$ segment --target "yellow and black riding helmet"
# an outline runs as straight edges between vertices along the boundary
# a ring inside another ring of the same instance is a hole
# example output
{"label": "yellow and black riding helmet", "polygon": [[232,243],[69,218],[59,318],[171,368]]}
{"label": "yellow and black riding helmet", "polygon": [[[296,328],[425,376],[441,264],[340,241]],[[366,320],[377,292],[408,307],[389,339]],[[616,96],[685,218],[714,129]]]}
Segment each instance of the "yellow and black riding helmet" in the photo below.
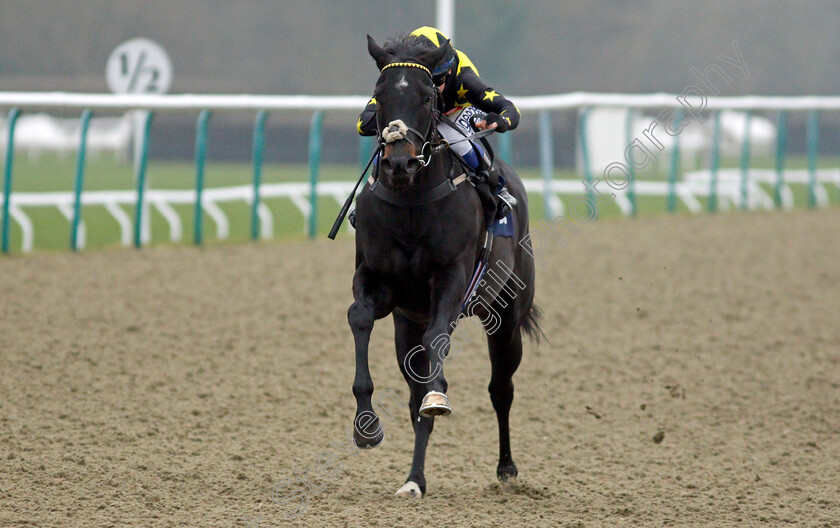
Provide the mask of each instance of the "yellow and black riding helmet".
{"label": "yellow and black riding helmet", "polygon": [[434,47],[439,47],[444,44],[447,49],[447,53],[432,70],[433,79],[434,85],[441,85],[445,80],[447,75],[455,65],[456,59],[456,53],[448,38],[436,28],[429,26],[423,26],[411,32],[411,35],[418,38],[424,38],[430,42]]}

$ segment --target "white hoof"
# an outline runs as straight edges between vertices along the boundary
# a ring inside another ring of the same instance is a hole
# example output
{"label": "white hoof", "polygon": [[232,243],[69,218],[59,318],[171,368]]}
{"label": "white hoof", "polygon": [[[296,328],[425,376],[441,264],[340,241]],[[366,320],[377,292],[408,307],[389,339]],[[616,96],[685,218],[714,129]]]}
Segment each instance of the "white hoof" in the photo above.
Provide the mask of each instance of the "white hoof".
{"label": "white hoof", "polygon": [[400,488],[395,494],[395,496],[417,498],[422,498],[422,492],[419,487],[419,485],[412,481],[409,481]]}
{"label": "white hoof", "polygon": [[424,397],[419,410],[419,414],[424,417],[442,416],[446,416],[450,415],[452,411],[449,402],[448,397],[443,393],[436,391],[431,391]]}

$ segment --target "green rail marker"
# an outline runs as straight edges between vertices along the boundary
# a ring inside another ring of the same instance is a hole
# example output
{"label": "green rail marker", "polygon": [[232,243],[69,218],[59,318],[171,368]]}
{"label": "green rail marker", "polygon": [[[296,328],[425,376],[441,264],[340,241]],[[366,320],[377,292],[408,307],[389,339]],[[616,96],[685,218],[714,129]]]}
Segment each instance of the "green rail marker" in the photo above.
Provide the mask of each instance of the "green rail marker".
{"label": "green rail marker", "polygon": [[149,144],[150,140],[150,129],[153,116],[152,112],[147,112],[143,130],[143,137],[139,163],[137,165],[137,173],[136,177],[137,185],[137,200],[135,213],[134,236],[134,244],[137,249],[142,248],[142,226],[144,202],[144,195],[146,184],[146,174]]}
{"label": "green rail marker", "polygon": [[539,137],[540,161],[543,184],[544,214],[546,219],[554,219],[554,213],[552,209],[552,184],[554,172],[553,147],[550,110],[541,110],[539,114]]}
{"label": "green rail marker", "polygon": [[748,209],[749,199],[749,172],[751,141],[751,134],[750,127],[753,110],[749,109],[745,115],[745,125],[744,138],[742,144],[741,161],[740,166],[741,176],[740,201],[741,199],[740,207],[743,211]]}
{"label": "green rail marker", "polygon": [[[627,187],[627,194],[630,205],[630,216],[635,217],[637,213],[636,207],[635,178],[635,171],[633,159],[627,159],[629,172]],[[625,138],[626,150],[633,144],[634,139],[632,133],[632,127],[635,116],[635,110],[628,107],[625,122]],[[632,158],[632,153],[627,156]]]}
{"label": "green rail marker", "polygon": [[264,153],[265,122],[268,116],[268,112],[264,110],[260,110],[256,116],[254,124],[252,147],[253,175],[253,200],[251,210],[251,239],[256,241],[259,237],[260,221],[259,219],[258,208],[260,204],[260,188],[262,176],[262,168]]}
{"label": "green rail marker", "polygon": [[317,230],[317,186],[321,156],[321,135],[324,112],[319,110],[313,114],[310,125],[309,146],[310,191],[310,213],[308,227],[308,234],[309,238],[314,238]]}
{"label": "green rail marker", "polygon": [[808,207],[812,209],[816,207],[816,179],[817,163],[819,139],[818,135],[819,121],[819,112],[815,109],[811,109],[808,114],[807,140],[808,142],[808,169],[809,173],[808,190]]}
{"label": "green rail marker", "polygon": [[710,163],[710,171],[708,211],[714,213],[718,211],[718,192],[717,188],[719,172],[720,152],[721,120],[720,118],[721,110],[716,110],[714,114],[713,131],[713,138]]}
{"label": "green rail marker", "polygon": [[71,225],[70,248],[73,252],[78,249],[78,230],[81,219],[81,199],[84,183],[84,174],[86,150],[86,142],[91,114],[91,110],[86,110],[82,113],[80,127],[80,142],[77,156],[76,171],[74,189],[74,197],[73,216]]}
{"label": "green rail marker", "polygon": [[[668,212],[675,212],[676,208],[676,196],[677,174],[679,166],[680,149],[679,134],[673,136],[674,140],[668,179],[668,192],[666,202],[666,208]],[[683,117],[682,113],[678,111],[674,119],[674,124],[681,125]]]}
{"label": "green rail marker", "polygon": [[[592,176],[589,157],[587,135],[587,125],[588,115],[591,109],[590,107],[584,107],[580,114],[578,126],[579,126],[578,134],[581,151],[581,161],[583,165],[584,179],[591,190]],[[597,209],[597,203],[593,191],[589,190],[587,195],[594,207]]]}
{"label": "green rail marker", "polygon": [[199,115],[197,123],[195,147],[196,183],[196,196],[194,222],[194,244],[200,246],[203,242],[203,204],[202,200],[204,183],[204,172],[206,160],[207,134],[208,123],[211,113],[207,110],[203,110]]}
{"label": "green rail marker", "polygon": [[502,133],[497,136],[497,143],[499,151],[499,157],[507,163],[511,163],[512,155],[512,135],[506,133]]}
{"label": "green rail marker", "polygon": [[774,187],[774,201],[777,208],[781,208],[783,204],[781,194],[784,183],[784,170],[786,150],[787,126],[787,111],[783,110],[779,112],[777,126],[776,165],[776,179]]}
{"label": "green rail marker", "polygon": [[19,110],[14,108],[10,110],[8,117],[8,134],[6,150],[3,192],[2,227],[2,232],[0,246],[2,253],[9,253],[9,214],[12,185],[13,158],[14,156],[14,137],[15,125],[19,115]]}

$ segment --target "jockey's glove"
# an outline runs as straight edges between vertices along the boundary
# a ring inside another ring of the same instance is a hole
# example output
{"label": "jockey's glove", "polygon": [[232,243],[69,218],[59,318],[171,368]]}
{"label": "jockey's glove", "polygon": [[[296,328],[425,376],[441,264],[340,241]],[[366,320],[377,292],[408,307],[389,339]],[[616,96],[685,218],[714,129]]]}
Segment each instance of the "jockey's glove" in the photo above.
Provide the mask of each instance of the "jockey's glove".
{"label": "jockey's glove", "polygon": [[483,117],[488,127],[494,123],[498,124],[497,125],[496,131],[501,133],[506,132],[509,128],[509,122],[498,114],[492,112],[487,114]]}

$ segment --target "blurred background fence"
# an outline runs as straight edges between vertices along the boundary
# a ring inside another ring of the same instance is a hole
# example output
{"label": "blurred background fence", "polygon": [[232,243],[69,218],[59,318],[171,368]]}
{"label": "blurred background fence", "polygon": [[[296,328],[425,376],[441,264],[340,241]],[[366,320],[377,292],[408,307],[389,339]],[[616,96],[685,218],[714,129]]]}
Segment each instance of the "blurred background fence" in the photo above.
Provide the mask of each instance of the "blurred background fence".
{"label": "blurred background fence", "polygon": [[[275,236],[316,236],[325,231],[374,146],[373,139],[355,136],[355,116],[368,100],[363,96],[164,95],[120,95],[0,91],[0,107],[9,111],[0,128],[0,147],[4,159],[1,203],[2,252],[133,244],[138,247],[148,243],[263,238]],[[519,130],[493,138],[498,156],[513,163],[525,180],[535,218],[553,218],[567,213],[568,199],[583,195],[598,203],[600,215],[663,211],[713,212],[723,208],[762,209],[823,206],[840,201],[840,173],[834,122],[840,102],[837,97],[692,97],[661,93],[644,95],[575,93],[547,96],[512,97],[524,116]],[[597,200],[597,192],[615,196],[614,201]],[[604,173],[611,166],[624,176],[616,185],[616,171]]]}

